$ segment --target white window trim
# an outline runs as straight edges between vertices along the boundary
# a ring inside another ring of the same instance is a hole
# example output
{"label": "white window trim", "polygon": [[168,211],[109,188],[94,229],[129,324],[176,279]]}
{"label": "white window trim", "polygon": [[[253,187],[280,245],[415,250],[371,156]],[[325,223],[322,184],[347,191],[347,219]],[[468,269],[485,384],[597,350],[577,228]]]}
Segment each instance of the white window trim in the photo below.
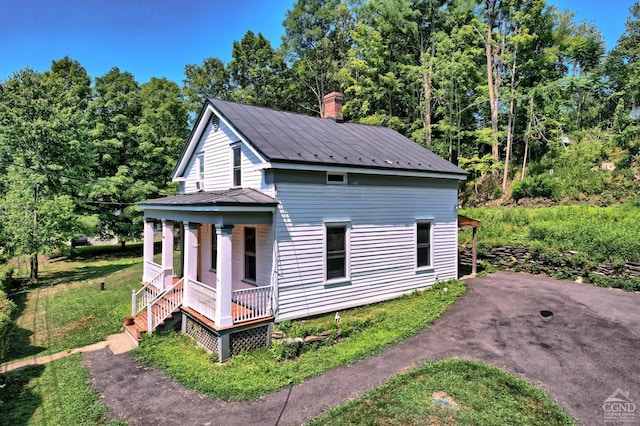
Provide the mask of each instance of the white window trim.
{"label": "white window trim", "polygon": [[[413,228],[413,240],[414,266],[416,272],[421,271],[431,271],[434,269],[433,262],[434,264],[433,253],[433,238],[435,223],[435,218],[431,217],[423,217],[419,218],[416,218]],[[417,252],[418,246],[417,233],[419,224],[423,224],[426,223],[430,223],[429,234],[429,258],[430,264],[426,265],[418,266],[418,256]]]}
{"label": "white window trim", "polygon": [[[242,186],[243,177],[242,154],[242,144],[238,141],[230,144],[231,151],[230,149],[230,188],[241,188]],[[240,153],[240,185],[235,185],[235,173],[234,156],[234,152],[237,148]]]}
{"label": "white window trim", "polygon": [[[322,255],[323,259],[323,280],[325,285],[345,284],[351,282],[351,261],[350,263],[351,255],[351,229],[352,227],[351,220],[325,220],[323,223],[323,243],[322,245],[323,251]],[[344,225],[345,229],[345,276],[336,278],[328,279],[327,276],[327,228],[332,227],[339,227]]]}
{"label": "white window trim", "polygon": [[[347,173],[343,172],[327,172],[326,175],[326,182],[327,184],[336,185],[346,185],[347,183]],[[341,181],[330,181],[329,179],[329,175],[337,175],[342,176],[343,180]]]}
{"label": "white window trim", "polygon": [[[195,183],[197,191],[198,190],[204,189],[204,183],[206,175],[206,171],[205,152],[201,151],[196,154],[196,167],[195,171],[196,177]],[[202,170],[202,176],[201,173],[201,168]]]}
{"label": "white window trim", "polygon": [[[257,286],[258,278],[258,230],[256,226],[247,225],[243,227],[242,234],[242,280],[240,281]],[[254,280],[250,279],[245,276],[246,270],[246,231],[248,227],[254,230],[255,240],[255,252],[254,254],[256,262],[256,279]]]}

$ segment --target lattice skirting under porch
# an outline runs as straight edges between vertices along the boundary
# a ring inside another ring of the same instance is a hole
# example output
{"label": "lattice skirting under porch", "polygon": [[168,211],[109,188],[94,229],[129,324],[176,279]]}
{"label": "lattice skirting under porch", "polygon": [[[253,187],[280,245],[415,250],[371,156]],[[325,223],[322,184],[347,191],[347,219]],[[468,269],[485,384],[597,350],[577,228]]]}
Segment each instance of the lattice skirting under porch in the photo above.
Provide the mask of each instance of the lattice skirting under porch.
{"label": "lattice skirting under porch", "polygon": [[186,329],[185,333],[196,340],[197,343],[202,346],[209,351],[217,353],[218,351],[218,344],[219,336],[214,332],[208,329],[193,319],[188,316],[186,318]]}
{"label": "lattice skirting under porch", "polygon": [[230,352],[231,356],[244,352],[266,346],[268,344],[269,332],[269,326],[267,325],[257,327],[236,332],[230,335]]}

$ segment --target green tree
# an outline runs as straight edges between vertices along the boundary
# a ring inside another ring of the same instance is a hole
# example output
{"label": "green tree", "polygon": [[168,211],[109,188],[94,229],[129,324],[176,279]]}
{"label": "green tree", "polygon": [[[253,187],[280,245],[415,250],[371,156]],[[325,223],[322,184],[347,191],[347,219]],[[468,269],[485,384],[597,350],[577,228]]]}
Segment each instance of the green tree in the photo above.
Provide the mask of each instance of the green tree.
{"label": "green tree", "polygon": [[188,64],[185,67],[185,78],[183,81],[183,93],[187,100],[190,113],[197,115],[207,97],[227,99],[230,93],[230,78],[228,70],[220,59],[213,57],[209,57],[203,61],[202,65]]}
{"label": "green tree", "polygon": [[268,40],[261,33],[255,34],[249,30],[240,42],[234,40],[232,52],[232,59],[229,64],[230,76],[235,89],[231,95],[234,100],[248,104],[264,106],[279,109],[287,109],[287,102],[282,100],[282,95],[285,91],[287,77],[286,73],[287,69],[281,54],[275,51]]}
{"label": "green tree", "polygon": [[91,174],[89,169],[94,160],[91,148],[87,143],[86,116],[82,107],[85,103],[88,84],[85,71],[77,62],[66,58],[52,64],[52,70],[42,74],[27,68],[14,73],[4,84],[0,96],[0,152],[5,173],[1,177],[2,218],[5,248],[13,255],[28,255],[31,260],[31,282],[36,283],[38,279],[38,255],[49,252],[64,245],[69,239],[87,231],[88,220],[79,214],[80,199],[86,197],[83,188]]}

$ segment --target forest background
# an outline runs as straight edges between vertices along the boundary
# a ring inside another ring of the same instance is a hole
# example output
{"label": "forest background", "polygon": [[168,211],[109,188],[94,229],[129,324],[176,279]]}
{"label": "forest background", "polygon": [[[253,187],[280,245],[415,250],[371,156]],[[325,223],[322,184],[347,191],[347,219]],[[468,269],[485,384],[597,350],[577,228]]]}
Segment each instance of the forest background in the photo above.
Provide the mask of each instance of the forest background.
{"label": "forest background", "polygon": [[185,64],[183,86],[164,78],[153,78],[141,85],[130,72],[115,67],[102,76],[91,76],[77,60],[67,57],[52,61],[50,71],[17,70],[0,85],[0,260],[23,254],[31,258],[31,281],[37,280],[38,255],[64,247],[70,239],[84,234],[118,238],[122,245],[140,236],[142,216],[135,202],[177,192],[169,179],[192,123],[207,96],[305,114],[319,115],[323,95],[337,90],[345,94],[344,114],[347,121],[391,127],[471,173],[460,194],[464,206],[523,204],[589,203],[603,205],[637,201],[640,183],[640,2],[630,8],[624,32],[612,50],[606,51],[601,32],[593,23],[576,22],[571,12],[561,12],[543,0],[390,0],[348,1],[298,0],[285,15],[283,43],[275,48],[262,34],[249,31],[233,44],[232,59],[226,63],[213,56],[198,64]]}

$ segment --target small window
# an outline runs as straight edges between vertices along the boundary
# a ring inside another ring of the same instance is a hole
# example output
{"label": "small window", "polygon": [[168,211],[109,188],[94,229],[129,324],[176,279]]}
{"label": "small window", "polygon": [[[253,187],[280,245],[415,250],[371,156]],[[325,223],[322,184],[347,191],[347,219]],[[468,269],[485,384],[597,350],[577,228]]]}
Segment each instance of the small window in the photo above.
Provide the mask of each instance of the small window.
{"label": "small window", "polygon": [[347,226],[344,224],[326,224],[326,281],[341,278],[347,278]]}
{"label": "small window", "polygon": [[256,228],[247,227],[245,228],[244,249],[245,252],[244,257],[244,272],[244,279],[255,283],[257,277],[256,272]]}
{"label": "small window", "polygon": [[197,155],[197,159],[196,163],[198,175],[197,176],[196,184],[197,190],[202,190],[204,185],[205,171],[205,162],[204,153],[200,153]]}
{"label": "small window", "polygon": [[344,173],[333,173],[329,172],[328,174],[327,172],[327,183],[330,184],[345,184],[347,180],[346,178],[346,174]]}
{"label": "small window", "polygon": [[417,266],[418,268],[427,267],[431,266],[431,222],[418,222],[417,225],[416,252]]}
{"label": "small window", "polygon": [[233,152],[233,187],[241,187],[241,146],[235,146],[232,148]]}
{"label": "small window", "polygon": [[217,268],[217,259],[218,255],[217,242],[217,234],[215,225],[213,225],[212,228],[211,250],[211,270],[216,272]]}

